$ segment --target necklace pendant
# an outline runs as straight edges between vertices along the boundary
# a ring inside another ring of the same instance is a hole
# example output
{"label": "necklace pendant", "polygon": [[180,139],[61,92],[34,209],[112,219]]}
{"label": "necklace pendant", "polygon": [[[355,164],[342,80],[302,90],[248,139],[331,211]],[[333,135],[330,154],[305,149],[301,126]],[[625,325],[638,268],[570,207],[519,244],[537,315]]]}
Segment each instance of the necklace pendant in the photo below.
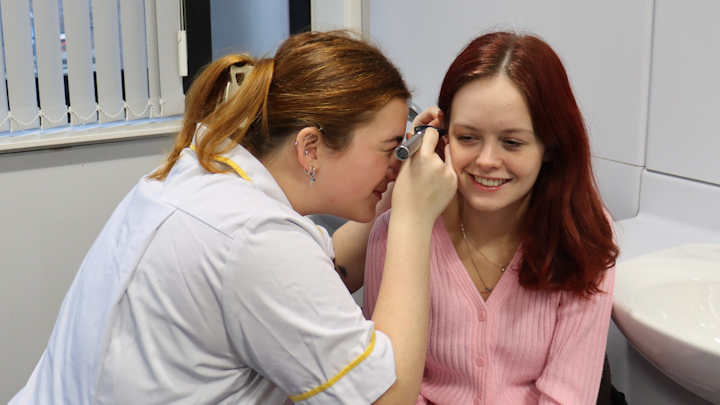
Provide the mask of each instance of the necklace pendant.
{"label": "necklace pendant", "polygon": [[490,293],[492,292],[492,288],[485,287],[485,293]]}

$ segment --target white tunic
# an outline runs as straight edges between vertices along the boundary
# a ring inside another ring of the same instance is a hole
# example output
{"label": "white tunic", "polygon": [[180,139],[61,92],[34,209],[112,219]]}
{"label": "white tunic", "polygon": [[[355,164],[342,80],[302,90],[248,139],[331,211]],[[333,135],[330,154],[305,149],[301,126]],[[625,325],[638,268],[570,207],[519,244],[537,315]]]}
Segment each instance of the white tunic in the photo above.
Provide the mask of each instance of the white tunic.
{"label": "white tunic", "polygon": [[88,253],[62,305],[49,343],[25,387],[11,400],[9,404],[284,404],[289,398],[301,404],[365,404],[373,402],[392,385],[396,377],[392,347],[388,337],[375,329],[372,322],[366,320],[334,270],[332,242],[327,232],[293,210],[283,192],[266,168],[244,148],[237,146],[225,156],[249,181],[234,173],[210,174],[199,165],[194,152],[187,148],[164,182],[142,179],[121,202]]}

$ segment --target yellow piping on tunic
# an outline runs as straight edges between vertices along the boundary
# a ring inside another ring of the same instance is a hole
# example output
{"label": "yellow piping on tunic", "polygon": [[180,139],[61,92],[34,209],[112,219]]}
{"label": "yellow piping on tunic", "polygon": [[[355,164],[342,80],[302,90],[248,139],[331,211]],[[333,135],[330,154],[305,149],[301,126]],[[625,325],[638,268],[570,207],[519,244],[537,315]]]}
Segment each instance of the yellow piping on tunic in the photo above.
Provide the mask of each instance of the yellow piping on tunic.
{"label": "yellow piping on tunic", "polygon": [[[233,169],[239,176],[248,181],[251,182],[253,181],[249,177],[235,162],[230,159],[220,156],[215,156],[214,160],[225,164]],[[191,150],[196,151],[195,145],[193,144],[190,146]]]}
{"label": "yellow piping on tunic", "polygon": [[346,374],[367,358],[374,349],[375,339],[375,331],[373,329],[370,342],[366,350],[334,376],[326,382],[304,393],[288,397],[294,402],[298,402],[309,398],[327,389],[335,383]]}

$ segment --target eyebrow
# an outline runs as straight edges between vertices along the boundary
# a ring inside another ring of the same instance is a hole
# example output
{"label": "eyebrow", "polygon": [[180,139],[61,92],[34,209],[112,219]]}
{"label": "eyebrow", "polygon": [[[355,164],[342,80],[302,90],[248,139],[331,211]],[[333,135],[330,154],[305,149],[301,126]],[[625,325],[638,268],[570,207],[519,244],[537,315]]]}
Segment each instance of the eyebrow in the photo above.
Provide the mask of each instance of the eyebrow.
{"label": "eyebrow", "polygon": [[[523,133],[534,134],[534,131],[532,129],[522,128],[509,128],[502,131],[501,132],[502,134]],[[454,124],[453,127],[461,127],[470,131],[475,132],[483,132],[478,129],[470,125],[462,124]]]}
{"label": "eyebrow", "polygon": [[470,125],[462,124],[452,124],[451,127],[453,127],[458,128],[456,127],[461,127],[464,129],[465,129],[476,132],[480,132],[480,130]]}
{"label": "eyebrow", "polygon": [[522,128],[511,128],[509,129],[504,130],[500,133],[505,134],[525,133],[530,135],[534,135],[534,131],[530,129]]}
{"label": "eyebrow", "polygon": [[382,142],[385,143],[397,142],[401,142],[404,140],[405,136],[406,135],[397,135],[392,138],[388,139]]}

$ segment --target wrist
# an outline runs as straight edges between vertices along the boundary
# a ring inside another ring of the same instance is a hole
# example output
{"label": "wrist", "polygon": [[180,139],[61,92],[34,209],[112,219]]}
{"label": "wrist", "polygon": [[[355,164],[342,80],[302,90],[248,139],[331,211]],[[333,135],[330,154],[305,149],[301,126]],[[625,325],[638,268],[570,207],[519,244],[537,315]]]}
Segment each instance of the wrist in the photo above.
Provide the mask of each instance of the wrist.
{"label": "wrist", "polygon": [[429,234],[434,226],[435,218],[431,218],[427,215],[423,215],[409,210],[403,210],[395,209],[391,211],[389,221],[389,227],[398,227],[398,228],[414,232],[427,233]]}

